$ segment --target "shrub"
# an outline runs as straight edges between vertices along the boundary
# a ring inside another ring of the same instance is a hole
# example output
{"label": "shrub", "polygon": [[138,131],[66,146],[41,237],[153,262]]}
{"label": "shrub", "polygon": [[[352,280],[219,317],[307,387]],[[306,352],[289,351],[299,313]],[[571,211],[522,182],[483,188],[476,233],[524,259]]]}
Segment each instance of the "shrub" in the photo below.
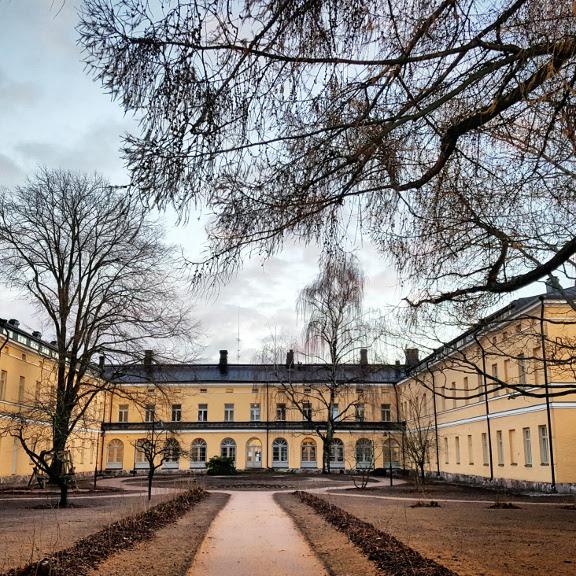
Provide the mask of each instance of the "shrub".
{"label": "shrub", "polygon": [[228,457],[214,456],[209,459],[206,465],[208,475],[231,475],[236,473],[235,463],[233,459]]}

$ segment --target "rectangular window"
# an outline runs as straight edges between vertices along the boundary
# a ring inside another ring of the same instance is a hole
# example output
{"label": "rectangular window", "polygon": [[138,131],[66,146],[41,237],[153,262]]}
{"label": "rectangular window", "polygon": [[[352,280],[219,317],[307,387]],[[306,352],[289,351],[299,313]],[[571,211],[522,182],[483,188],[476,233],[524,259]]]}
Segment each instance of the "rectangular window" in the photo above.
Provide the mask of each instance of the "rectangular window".
{"label": "rectangular window", "polygon": [[389,404],[381,404],[381,420],[384,422],[390,422],[391,420],[391,405]]}
{"label": "rectangular window", "polygon": [[363,422],[365,418],[365,405],[362,403],[357,403],[355,407],[355,417],[356,421],[361,422]]}
{"label": "rectangular window", "polygon": [[447,437],[445,437],[444,440],[444,446],[445,460],[445,464],[449,464],[449,441]]}
{"label": "rectangular window", "polygon": [[6,391],[7,373],[5,370],[1,370],[0,373],[0,400],[4,400],[5,399]]}
{"label": "rectangular window", "polygon": [[151,405],[147,405],[145,408],[145,422],[154,422],[155,418],[155,406]]}
{"label": "rectangular window", "polygon": [[128,422],[128,411],[129,407],[128,404],[120,404],[118,408],[118,422],[122,423],[123,422]]}
{"label": "rectangular window", "polygon": [[[504,359],[504,379],[507,384],[510,382],[511,374],[511,362],[509,358]],[[513,390],[511,388],[507,387],[506,392],[510,394]]]}
{"label": "rectangular window", "polygon": [[174,422],[180,422],[182,419],[182,408],[181,404],[174,404],[172,405],[171,416],[171,421]]}
{"label": "rectangular window", "polygon": [[526,362],[524,353],[520,353],[518,356],[518,382],[520,386],[526,385]]}
{"label": "rectangular window", "polygon": [[207,393],[207,388],[200,388],[200,393],[204,394]]}
{"label": "rectangular window", "polygon": [[226,403],[224,409],[224,421],[227,422],[233,422],[234,420],[234,404],[230,404]]}
{"label": "rectangular window", "polygon": [[503,434],[501,430],[498,430],[496,433],[497,455],[498,463],[499,467],[504,465],[504,449]]}
{"label": "rectangular window", "polygon": [[438,398],[439,402],[439,411],[444,411],[446,408],[446,400],[445,396],[446,392],[446,388],[443,386],[440,390],[440,394]]}
{"label": "rectangular window", "polygon": [[261,421],[260,420],[260,404],[258,403],[252,403],[250,406],[250,421],[255,422]]}
{"label": "rectangular window", "polygon": [[541,465],[545,466],[549,465],[549,441],[548,430],[546,425],[539,425],[538,428],[540,455]]}
{"label": "rectangular window", "polygon": [[489,449],[488,444],[487,433],[482,433],[481,436],[482,451],[483,459],[483,465],[489,465]]}
{"label": "rectangular window", "polygon": [[232,388],[227,388],[226,390],[227,391],[225,392],[229,394],[234,392],[234,389]]}
{"label": "rectangular window", "polygon": [[463,386],[464,404],[467,405],[469,401],[469,381],[468,377],[464,377],[463,380]]}
{"label": "rectangular window", "polygon": [[280,403],[276,405],[276,420],[279,421],[286,421],[286,404],[282,403]]}
{"label": "rectangular window", "polygon": [[467,439],[468,447],[468,459],[469,465],[473,465],[474,464],[473,451],[473,440],[472,435],[468,435]]}
{"label": "rectangular window", "polygon": [[484,389],[484,379],[483,374],[479,373],[477,377],[477,390],[478,396],[477,401],[481,401],[485,390]]}
{"label": "rectangular window", "polygon": [[39,401],[40,400],[41,392],[41,383],[40,381],[36,381],[35,388],[35,401]]}
{"label": "rectangular window", "polygon": [[21,402],[25,401],[24,400],[25,394],[25,378],[24,376],[20,376],[19,383],[18,401]]}
{"label": "rectangular window", "polygon": [[542,355],[541,348],[538,347],[533,349],[533,358],[532,360],[533,366],[534,384],[537,385],[543,382],[543,378],[541,372],[541,368],[542,364],[540,358]]}
{"label": "rectangular window", "polygon": [[206,404],[199,404],[198,407],[198,422],[207,422],[208,418],[208,405]]}
{"label": "rectangular window", "polygon": [[525,466],[532,466],[532,452],[531,441],[530,428],[523,428],[523,440],[524,454]]}
{"label": "rectangular window", "polygon": [[498,395],[499,384],[498,381],[499,376],[498,373],[498,364],[494,363],[491,368],[491,374],[493,378],[492,381],[492,397],[494,397]]}
{"label": "rectangular window", "polygon": [[460,450],[460,439],[457,435],[455,438],[455,450],[456,464],[460,464],[461,463]]}
{"label": "rectangular window", "polygon": [[339,405],[336,403],[335,402],[332,406],[332,418],[333,420],[337,420],[340,414],[339,411]]}
{"label": "rectangular window", "polygon": [[510,459],[511,465],[517,465],[516,454],[516,433],[515,429],[511,429],[513,430],[509,430],[508,437],[509,435],[509,441]]}
{"label": "rectangular window", "polygon": [[302,412],[303,420],[308,421],[312,419],[312,407],[310,402],[303,402],[302,405]]}
{"label": "rectangular window", "polygon": [[452,407],[455,408],[457,407],[456,392],[456,382],[452,382],[451,385],[451,391],[452,403]]}

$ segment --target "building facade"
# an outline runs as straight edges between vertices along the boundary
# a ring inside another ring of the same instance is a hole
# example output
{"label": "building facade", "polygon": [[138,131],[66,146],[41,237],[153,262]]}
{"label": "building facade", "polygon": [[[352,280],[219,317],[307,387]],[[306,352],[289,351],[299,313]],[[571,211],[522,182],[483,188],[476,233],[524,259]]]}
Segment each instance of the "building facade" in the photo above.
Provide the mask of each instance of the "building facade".
{"label": "building facade", "polygon": [[573,490],[576,479],[576,409],[575,392],[576,312],[563,295],[551,291],[540,296],[519,299],[421,361],[398,384],[401,394],[401,411],[406,422],[406,438],[419,429],[425,429],[430,437],[426,466],[426,473],[447,478],[515,487],[565,491]]}
{"label": "building facade", "polygon": [[[15,425],[23,419],[27,420],[26,437],[37,452],[50,449],[52,404],[55,393],[56,352],[53,346],[44,340],[39,332],[29,333],[21,329],[17,320],[0,320],[0,482],[28,482],[32,472],[32,465],[19,440],[15,435],[18,429]],[[82,426],[77,428],[70,438],[68,447],[71,464],[77,474],[87,474],[94,471],[97,464],[104,402],[104,397],[98,397],[94,402]]]}
{"label": "building facade", "polygon": [[[232,457],[238,469],[322,470],[322,435],[326,429],[330,375],[326,366],[288,363],[284,366],[228,364],[226,351],[220,351],[220,363],[213,365],[155,365],[151,359],[148,365],[133,367],[118,379],[117,392],[109,396],[107,407],[107,419],[103,426],[105,453],[103,468],[107,470],[145,470],[148,465],[138,446],[149,438],[153,428],[155,440],[159,430],[165,430],[165,438],[159,440],[175,446],[179,457],[166,458],[163,469],[203,471],[212,456]],[[337,375],[335,400],[331,403],[335,432],[330,461],[332,471],[363,467],[400,466],[401,425],[396,408],[395,384],[401,373],[400,367],[363,364],[343,366]]]}
{"label": "building facade", "polygon": [[[165,365],[156,363],[150,352],[139,366],[108,366],[104,376],[115,384],[98,395],[86,423],[71,436],[69,448],[76,472],[139,473],[149,467],[140,446],[153,437],[165,447],[162,470],[203,472],[211,456],[230,456],[239,470],[273,469],[317,472],[322,469],[323,440],[329,419],[335,424],[329,459],[332,472],[363,468],[416,468],[419,455],[425,474],[471,482],[564,491],[574,490],[576,482],[576,312],[563,294],[551,292],[513,302],[420,361],[417,350],[406,350],[406,365],[370,365],[364,349],[357,364],[342,365],[333,375],[328,366],[295,364],[290,352],[284,365],[249,365],[228,363],[226,350],[221,352],[218,364]],[[53,392],[54,349],[37,333],[27,334],[15,321],[0,321],[0,482],[29,479],[31,462],[6,425],[29,405],[48,405]],[[40,443],[49,447],[49,421],[31,423]],[[576,296],[574,288],[567,296]]]}

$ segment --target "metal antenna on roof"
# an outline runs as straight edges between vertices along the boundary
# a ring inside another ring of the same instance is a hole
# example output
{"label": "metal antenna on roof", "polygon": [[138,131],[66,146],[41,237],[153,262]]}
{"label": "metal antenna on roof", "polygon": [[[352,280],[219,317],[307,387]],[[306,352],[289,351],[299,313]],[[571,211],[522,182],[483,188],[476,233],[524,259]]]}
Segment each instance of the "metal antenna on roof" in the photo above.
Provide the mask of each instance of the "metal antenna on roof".
{"label": "metal antenna on roof", "polygon": [[240,331],[239,312],[239,308],[237,311],[237,339],[236,337],[237,343],[237,362],[239,365],[240,361],[240,342],[241,344],[240,335]]}

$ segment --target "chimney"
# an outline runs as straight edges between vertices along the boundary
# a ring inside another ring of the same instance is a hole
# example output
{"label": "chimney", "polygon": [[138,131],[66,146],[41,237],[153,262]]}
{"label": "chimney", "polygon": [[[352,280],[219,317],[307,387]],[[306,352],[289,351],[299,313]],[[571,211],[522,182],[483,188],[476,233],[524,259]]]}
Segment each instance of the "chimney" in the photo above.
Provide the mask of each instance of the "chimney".
{"label": "chimney", "polygon": [[361,348],[360,351],[360,365],[363,366],[367,366],[368,364],[368,350],[365,348]]}
{"label": "chimney", "polygon": [[228,371],[228,350],[220,350],[219,353],[220,353],[219,364],[218,363],[219,370],[221,374],[226,374]]}
{"label": "chimney", "polygon": [[20,323],[17,319],[9,319],[8,324],[14,327],[18,328]]}
{"label": "chimney", "polygon": [[547,294],[558,294],[558,291],[557,286],[559,285],[559,281],[558,277],[554,276],[551,276],[545,281],[546,291]]}
{"label": "chimney", "polygon": [[149,369],[152,367],[153,357],[153,351],[151,350],[144,350],[144,368]]}
{"label": "chimney", "polygon": [[411,367],[416,365],[419,361],[419,349],[415,348],[409,348],[405,349],[406,366]]}
{"label": "chimney", "polygon": [[286,359],[286,368],[293,368],[294,366],[294,352],[292,349],[287,352]]}
{"label": "chimney", "polygon": [[103,371],[105,363],[105,357],[104,355],[100,355],[99,358],[99,364],[98,362],[99,368],[102,372]]}

